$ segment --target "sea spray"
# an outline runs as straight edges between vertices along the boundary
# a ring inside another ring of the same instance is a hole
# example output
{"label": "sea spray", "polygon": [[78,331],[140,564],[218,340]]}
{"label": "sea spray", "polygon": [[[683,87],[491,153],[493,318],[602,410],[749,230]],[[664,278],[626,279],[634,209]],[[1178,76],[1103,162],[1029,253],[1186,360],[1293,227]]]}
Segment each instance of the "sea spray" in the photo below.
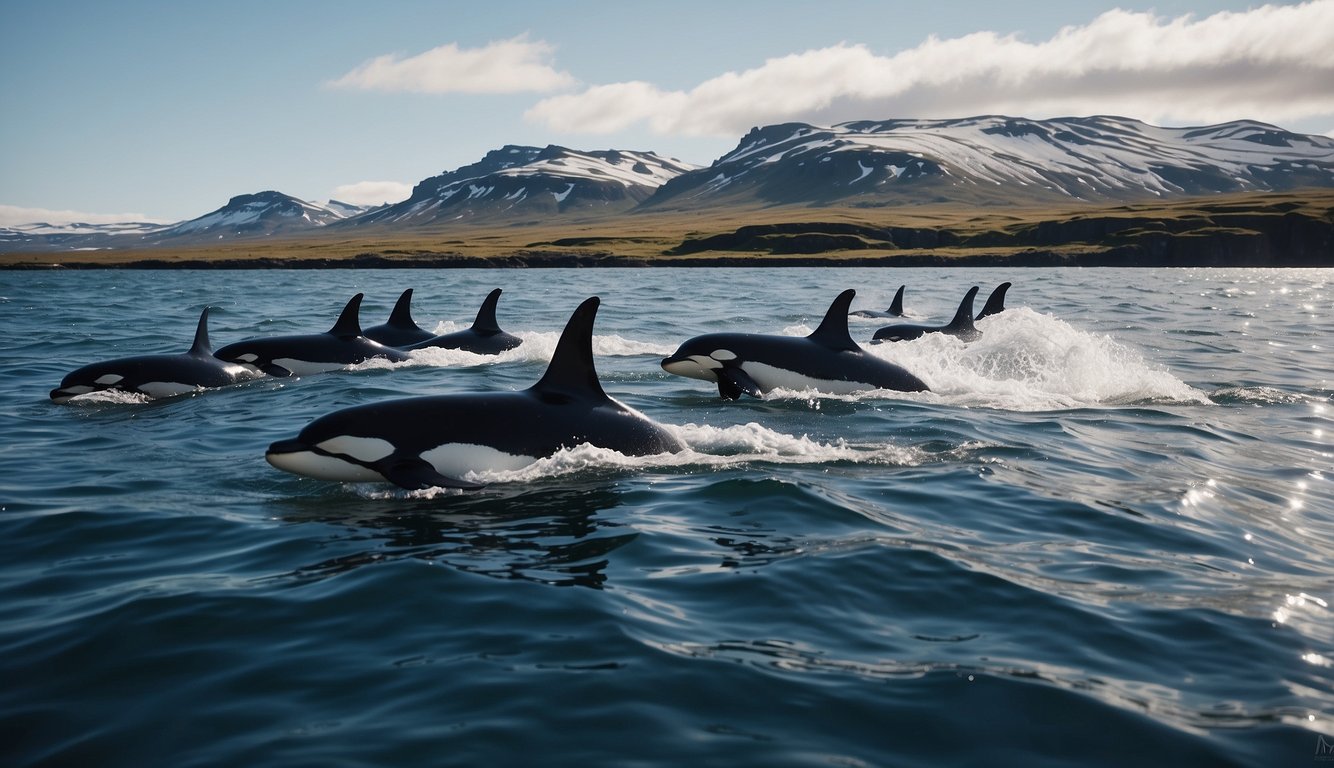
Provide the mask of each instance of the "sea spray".
{"label": "sea spray", "polygon": [[[462,479],[489,484],[524,483],[573,475],[671,470],[703,471],[724,469],[755,464],[794,465],[856,465],[917,466],[931,457],[925,450],[886,443],[856,442],[839,439],[823,442],[806,435],[789,435],[752,422],[746,424],[723,427],[695,424],[663,425],[688,445],[686,451],[642,456],[628,456],[613,450],[585,444],[563,449],[517,470],[470,472]],[[405,494],[414,498],[433,498],[457,493],[452,489],[434,488],[408,492],[378,488],[364,491],[369,498],[385,498]]]}
{"label": "sea spray", "polygon": [[66,404],[89,407],[112,405],[140,405],[153,402],[155,398],[139,392],[131,392],[120,390],[108,389],[106,390],[97,390],[77,395],[69,399]]}
{"label": "sea spray", "polygon": [[[392,362],[378,357],[348,368],[356,371],[390,369],[421,366],[450,368],[484,366],[518,362],[545,363],[550,361],[560,336],[559,331],[545,332],[526,331],[513,334],[523,340],[523,344],[496,355],[483,355],[463,350],[431,347],[409,351],[411,359],[403,362]],[[634,340],[614,334],[593,336],[593,349],[595,357],[665,356],[671,353],[673,347],[668,344]],[[449,327],[451,323],[441,323],[439,327]]]}
{"label": "sea spray", "polygon": [[944,404],[1021,411],[1057,410],[1082,407],[1117,406],[1149,402],[1208,403],[1206,396],[1160,367],[1147,362],[1138,352],[1110,337],[1084,332],[1057,318],[1018,307],[979,322],[982,338],[966,343],[945,334],[928,334],[915,341],[865,346],[868,351],[903,366],[923,379]]}

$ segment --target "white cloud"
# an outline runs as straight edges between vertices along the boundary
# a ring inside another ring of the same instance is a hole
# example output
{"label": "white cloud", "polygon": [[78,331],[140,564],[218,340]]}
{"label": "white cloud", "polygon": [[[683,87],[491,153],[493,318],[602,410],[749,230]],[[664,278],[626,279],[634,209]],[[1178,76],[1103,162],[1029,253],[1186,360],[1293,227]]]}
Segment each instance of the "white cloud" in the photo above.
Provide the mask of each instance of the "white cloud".
{"label": "white cloud", "polygon": [[575,85],[575,79],[567,73],[558,71],[549,63],[554,47],[542,41],[529,41],[525,34],[511,39],[492,42],[481,48],[463,49],[452,43],[406,58],[396,54],[383,55],[366,61],[342,76],[328,83],[331,87],[370,90],[428,93],[492,93],[547,92]]}
{"label": "white cloud", "polygon": [[332,199],[355,205],[377,206],[384,203],[395,203],[409,198],[413,185],[392,181],[363,181],[338,186],[333,190]]}
{"label": "white cloud", "polygon": [[105,214],[81,212],[69,210],[57,210],[0,205],[0,226],[14,226],[38,223],[44,223],[56,225],[66,225],[74,223],[95,224],[107,224],[133,222],[152,223],[169,223],[163,220],[152,218],[140,213]]}
{"label": "white cloud", "polygon": [[843,44],[772,59],[751,70],[723,73],[687,91],[668,91],[640,81],[601,85],[541,100],[525,114],[529,120],[563,132],[607,133],[643,123],[659,134],[730,136],[754,126],[793,120],[827,124],[844,120],[910,117],[955,117],[994,113],[1042,117],[1089,114],[1120,114],[1155,122],[1207,123],[1246,117],[1274,122],[1334,114],[1334,0],[1320,0],[1292,6],[1265,6],[1247,11],[1169,18],[1114,9],[1083,26],[1065,27],[1048,40],[1035,43],[986,31],[950,39],[929,38],[916,47],[883,57],[862,45]]}

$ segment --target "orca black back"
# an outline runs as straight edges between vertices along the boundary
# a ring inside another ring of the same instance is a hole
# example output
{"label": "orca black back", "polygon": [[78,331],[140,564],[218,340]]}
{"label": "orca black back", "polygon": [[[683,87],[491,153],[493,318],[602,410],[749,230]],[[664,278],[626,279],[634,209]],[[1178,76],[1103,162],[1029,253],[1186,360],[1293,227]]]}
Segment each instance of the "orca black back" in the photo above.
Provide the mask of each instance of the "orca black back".
{"label": "orca black back", "polygon": [[974,299],[979,289],[974,285],[965,295],[950,323],[942,326],[931,326],[919,324],[898,324],[882,327],[873,334],[873,341],[904,341],[913,340],[930,333],[940,333],[955,336],[965,341],[971,341],[981,336],[981,332],[975,327],[972,315]]}
{"label": "orca black back", "polygon": [[897,316],[903,316],[903,298],[905,286],[901,285],[897,290],[895,295],[887,312],[892,315]]}
{"label": "orca black back", "polygon": [[201,313],[192,345],[187,354],[212,358],[213,353],[208,330],[208,318],[210,307],[206,306]]}
{"label": "orca black back", "polygon": [[855,295],[855,289],[846,289],[831,304],[818,328],[806,338],[835,351],[860,351],[859,347],[850,335],[848,320],[848,311],[852,300]]}
{"label": "orca black back", "polygon": [[410,350],[418,350],[434,348],[457,349],[477,354],[488,355],[495,355],[521,345],[522,340],[505,332],[500,328],[496,318],[496,310],[502,289],[496,288],[491,291],[484,300],[470,328],[464,330],[427,338],[405,347]]}
{"label": "orca black back", "polygon": [[338,319],[328,333],[339,338],[351,338],[363,336],[359,318],[359,308],[365,294],[359,293],[351,298],[345,306]]}
{"label": "orca black back", "polygon": [[1006,293],[1011,286],[1011,282],[1005,282],[996,287],[990,295],[981,312],[976,315],[975,320],[980,320],[986,317],[1000,313],[1005,310],[1004,302]]}
{"label": "orca black back", "polygon": [[404,290],[398,299],[386,323],[363,329],[363,334],[368,338],[379,343],[395,347],[406,347],[433,337],[433,333],[421,328],[415,323],[411,313],[412,287]]}
{"label": "orca black back", "polygon": [[529,389],[540,396],[556,395],[584,399],[607,400],[607,396],[600,383],[595,367],[592,346],[593,325],[600,302],[599,298],[595,296],[583,301],[571,316],[559,340],[551,361],[543,377]]}
{"label": "orca black back", "polygon": [[492,290],[484,300],[473,322],[472,329],[475,333],[486,335],[494,335],[502,332],[496,317],[496,309],[502,289],[497,288]]}
{"label": "orca black back", "polygon": [[940,331],[944,333],[965,338],[972,338],[981,334],[974,325],[973,314],[973,307],[975,298],[979,290],[978,286],[972,286],[961,302],[952,321]]}

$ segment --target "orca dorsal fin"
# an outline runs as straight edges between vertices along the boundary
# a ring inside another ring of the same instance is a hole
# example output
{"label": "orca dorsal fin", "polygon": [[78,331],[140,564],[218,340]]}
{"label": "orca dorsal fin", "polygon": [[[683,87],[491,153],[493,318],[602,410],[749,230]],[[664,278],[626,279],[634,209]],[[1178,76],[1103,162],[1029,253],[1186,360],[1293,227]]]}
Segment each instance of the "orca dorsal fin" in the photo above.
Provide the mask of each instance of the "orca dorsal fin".
{"label": "orca dorsal fin", "polygon": [[819,327],[806,338],[835,351],[856,351],[860,349],[850,335],[848,323],[848,311],[856,290],[848,289],[841,293],[832,303]]}
{"label": "orca dorsal fin", "polygon": [[1007,291],[1011,284],[1010,282],[1005,282],[996,287],[989,297],[981,312],[975,318],[975,320],[980,320],[986,317],[997,314],[1005,310],[1004,301]]}
{"label": "orca dorsal fin", "polygon": [[905,286],[901,285],[898,289],[887,311],[890,315],[903,316],[903,297]]}
{"label": "orca dorsal fin", "polygon": [[421,330],[411,316],[411,303],[413,292],[413,288],[407,288],[401,295],[395,305],[387,322],[388,326],[409,330]]}
{"label": "orca dorsal fin", "polygon": [[359,310],[364,294],[359,293],[350,299],[334,326],[330,329],[329,334],[340,337],[353,337],[363,335],[359,320]]}
{"label": "orca dorsal fin", "polygon": [[979,290],[976,285],[969,290],[960,304],[955,316],[945,330],[952,331],[970,330],[974,329],[973,318],[973,305],[975,297]]}
{"label": "orca dorsal fin", "polygon": [[600,300],[595,295],[582,302],[571,316],[558,342],[552,358],[544,375],[530,390],[542,395],[561,395],[586,399],[609,399],[602,388],[595,369],[592,348],[592,336],[593,326]]}
{"label": "orca dorsal fin", "polygon": [[210,308],[206,306],[201,313],[192,346],[187,354],[206,357],[211,357],[213,353],[210,341],[207,322]]}
{"label": "orca dorsal fin", "polygon": [[477,314],[471,329],[478,334],[491,335],[502,333],[496,318],[496,309],[502,289],[497,288],[490,292],[482,304]]}

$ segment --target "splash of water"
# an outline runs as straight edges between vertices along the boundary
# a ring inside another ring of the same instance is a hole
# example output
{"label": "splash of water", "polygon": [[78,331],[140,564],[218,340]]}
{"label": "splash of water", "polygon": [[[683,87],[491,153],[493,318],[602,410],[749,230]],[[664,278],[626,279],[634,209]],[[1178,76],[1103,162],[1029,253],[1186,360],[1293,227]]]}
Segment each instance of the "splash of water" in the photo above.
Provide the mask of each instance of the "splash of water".
{"label": "splash of water", "polygon": [[[484,355],[456,349],[428,348],[409,351],[410,361],[396,362],[376,358],[351,366],[350,370],[374,370],[421,366],[453,368],[483,366],[520,362],[547,363],[551,360],[560,337],[560,332],[539,332],[523,331],[513,334],[524,341],[519,346],[495,355]],[[593,350],[596,357],[614,357],[652,355],[662,357],[669,355],[675,348],[659,343],[634,340],[614,334],[610,335],[594,335]],[[458,329],[452,328],[453,323],[439,323],[437,333],[448,333]]]}
{"label": "splash of water", "polygon": [[[919,449],[901,447],[886,443],[858,443],[841,440],[823,442],[810,437],[785,434],[752,422],[747,424],[724,427],[693,424],[663,426],[687,445],[684,451],[643,456],[628,456],[616,451],[587,444],[566,448],[517,470],[468,472],[463,479],[487,484],[522,483],[591,472],[633,472],[669,469],[716,470],[751,464],[812,465],[843,464],[864,465],[915,466],[927,460],[927,454]],[[406,494],[415,498],[430,498],[458,494],[454,489],[429,488]],[[362,491],[367,497],[386,498],[403,492],[379,489]]]}
{"label": "splash of water", "polygon": [[107,405],[137,405],[151,402],[155,399],[144,393],[110,389],[108,390],[99,390],[74,396],[65,404],[87,407],[95,407]]}
{"label": "splash of water", "polygon": [[[766,393],[765,400],[805,400],[814,408],[823,400],[856,401],[886,399],[902,399],[935,404],[1020,411],[1036,411],[1158,403],[1210,404],[1210,398],[1115,339],[1082,331],[1053,316],[1040,314],[1024,306],[978,321],[983,337],[970,343],[936,332],[913,341],[882,344],[861,343],[862,350],[907,369],[927,383],[932,392],[916,393],[874,390],[845,394],[779,389]],[[784,327],[777,335],[806,336],[814,330],[803,323]]]}
{"label": "splash of water", "polygon": [[942,334],[928,334],[914,341],[864,346],[868,352],[900,365],[922,378],[942,403],[970,407],[986,407],[1022,411],[1033,411],[1146,403],[1210,403],[1205,394],[1183,382],[1164,369],[1146,361],[1139,353],[1109,337],[1084,332],[1057,318],[1021,306],[978,322],[983,337],[970,343]]}

